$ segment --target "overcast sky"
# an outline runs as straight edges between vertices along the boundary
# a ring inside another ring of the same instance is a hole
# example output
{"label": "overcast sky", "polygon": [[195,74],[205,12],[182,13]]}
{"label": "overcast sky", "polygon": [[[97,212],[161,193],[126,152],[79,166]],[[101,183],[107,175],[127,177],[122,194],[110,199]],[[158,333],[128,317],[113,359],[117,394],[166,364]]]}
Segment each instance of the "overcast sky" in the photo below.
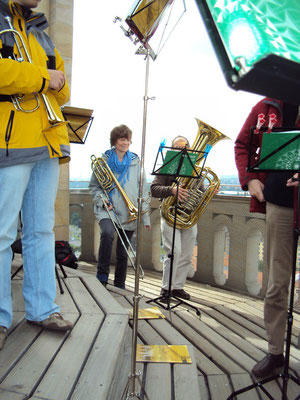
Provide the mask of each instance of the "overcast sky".
{"label": "overcast sky", "polygon": [[[148,101],[145,155],[145,168],[150,178],[159,145],[162,139],[166,138],[169,145],[172,138],[180,134],[186,136],[192,143],[197,133],[196,117],[209,124],[232,139],[218,142],[209,153],[207,163],[217,174],[226,175],[236,174],[233,152],[234,141],[252,106],[262,97],[244,92],[237,92],[228,87],[204,26],[195,1],[186,0],[186,11],[155,61],[150,61],[148,88],[148,96],[156,99]],[[140,155],[143,124],[143,113],[145,86],[146,64],[144,56],[134,54],[137,48],[124,34],[118,23],[113,23],[115,16],[125,19],[132,5],[132,0],[113,0],[106,2],[95,0],[74,0],[74,29],[73,52],[72,91],[71,106],[94,109],[94,121],[85,145],[72,145],[72,160],[70,166],[70,178],[89,179],[91,174],[90,157],[93,153],[99,157],[109,146],[109,134],[114,125],[127,124],[133,132],[133,142],[130,149]],[[176,0],[177,8],[183,4],[182,0]],[[127,27],[124,21],[123,26]]]}

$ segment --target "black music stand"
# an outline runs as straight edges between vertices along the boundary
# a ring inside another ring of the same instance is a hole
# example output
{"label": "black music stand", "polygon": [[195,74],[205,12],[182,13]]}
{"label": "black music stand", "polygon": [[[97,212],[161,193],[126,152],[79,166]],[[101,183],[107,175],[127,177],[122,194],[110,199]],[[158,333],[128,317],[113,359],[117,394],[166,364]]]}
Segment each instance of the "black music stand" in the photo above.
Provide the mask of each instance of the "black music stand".
{"label": "black music stand", "polygon": [[[180,149],[173,147],[160,146],[156,157],[155,164],[156,164],[160,153],[164,162],[162,166],[152,172],[152,175],[157,175],[172,176],[176,186],[176,190],[173,225],[172,241],[171,252],[168,256],[170,259],[169,283],[167,296],[161,295],[153,299],[147,300],[146,303],[154,302],[155,303],[167,310],[171,310],[182,304],[184,304],[193,309],[194,309],[197,315],[201,315],[199,308],[196,307],[176,296],[172,295],[171,286],[172,288],[173,266],[174,258],[175,236],[176,230],[177,214],[179,206],[178,201],[178,197],[179,177],[186,177],[190,179],[200,179],[208,152],[205,152],[193,150],[189,150],[185,147],[184,149]],[[203,153],[204,161],[199,174],[195,168],[195,163],[203,157],[199,158],[199,154]],[[163,155],[162,148],[165,148],[176,151],[167,154],[165,161]],[[170,306],[171,300],[176,300],[176,304]],[[209,150],[212,146],[208,146]],[[165,302],[161,302],[163,298]]]}
{"label": "black music stand", "polygon": [[[291,280],[289,302],[287,321],[287,329],[284,366],[283,372],[264,379],[244,388],[233,392],[226,400],[232,400],[239,395],[255,388],[261,389],[267,396],[270,400],[275,400],[263,385],[279,378],[283,378],[282,393],[282,400],[287,400],[287,390],[288,380],[291,379],[300,386],[300,380],[296,377],[289,373],[289,364],[293,317],[294,292],[295,286],[295,279],[297,260],[297,250],[299,234],[300,200],[300,184],[297,189],[297,204],[294,203],[294,218],[297,218],[294,222],[293,253],[293,262],[291,276]],[[276,128],[274,133],[275,135],[277,130],[279,132],[296,131],[294,137],[290,139],[265,155],[251,166],[251,146],[255,128],[252,128],[251,131],[249,151],[248,164],[247,170],[251,172],[259,170],[267,171],[285,171],[298,172],[300,178],[300,166],[298,169],[284,168],[280,169],[272,166],[272,163],[260,169],[259,166],[269,160],[280,152],[284,151],[288,146],[297,140],[300,141],[300,132],[297,132],[295,128]],[[261,129],[266,131],[268,127],[262,127]],[[300,396],[296,396],[295,400],[299,400]],[[264,140],[262,143],[262,150],[263,148]]]}
{"label": "black music stand", "polygon": [[67,122],[67,127],[69,139],[70,143],[77,144],[85,144],[88,135],[94,118],[92,115],[93,114],[93,110],[74,107],[68,106],[64,106],[62,109],[63,116]]}

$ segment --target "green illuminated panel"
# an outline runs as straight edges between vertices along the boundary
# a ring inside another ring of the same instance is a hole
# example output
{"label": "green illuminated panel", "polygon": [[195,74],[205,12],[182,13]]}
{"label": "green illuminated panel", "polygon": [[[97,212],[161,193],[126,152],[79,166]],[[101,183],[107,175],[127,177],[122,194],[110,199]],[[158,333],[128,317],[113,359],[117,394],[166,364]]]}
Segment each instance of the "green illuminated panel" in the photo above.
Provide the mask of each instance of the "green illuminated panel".
{"label": "green illuminated panel", "polygon": [[300,0],[207,0],[207,4],[213,17],[215,23],[233,66],[237,67],[235,60],[239,57],[243,57],[247,66],[250,66],[263,57],[271,53],[296,62],[300,62]]}

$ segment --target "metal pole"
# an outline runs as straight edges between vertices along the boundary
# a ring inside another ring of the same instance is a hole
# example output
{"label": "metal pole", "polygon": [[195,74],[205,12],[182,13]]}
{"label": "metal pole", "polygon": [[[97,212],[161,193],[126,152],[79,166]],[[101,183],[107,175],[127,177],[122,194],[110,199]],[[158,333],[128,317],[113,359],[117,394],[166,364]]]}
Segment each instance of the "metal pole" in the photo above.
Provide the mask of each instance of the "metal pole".
{"label": "metal pole", "polygon": [[139,293],[139,279],[141,248],[142,217],[143,190],[144,170],[144,157],[145,151],[146,129],[147,114],[148,92],[149,63],[150,59],[149,54],[149,50],[147,50],[146,57],[146,70],[145,81],[144,102],[143,119],[142,142],[141,146],[140,171],[139,193],[138,202],[138,213],[137,236],[136,261],[135,276],[135,286],[133,302],[134,302],[133,313],[132,347],[131,366],[131,371],[129,383],[129,391],[127,399],[132,398],[141,399],[140,395],[136,393],[135,382],[139,375],[136,371],[137,336],[138,328],[138,318],[139,302],[140,298]]}

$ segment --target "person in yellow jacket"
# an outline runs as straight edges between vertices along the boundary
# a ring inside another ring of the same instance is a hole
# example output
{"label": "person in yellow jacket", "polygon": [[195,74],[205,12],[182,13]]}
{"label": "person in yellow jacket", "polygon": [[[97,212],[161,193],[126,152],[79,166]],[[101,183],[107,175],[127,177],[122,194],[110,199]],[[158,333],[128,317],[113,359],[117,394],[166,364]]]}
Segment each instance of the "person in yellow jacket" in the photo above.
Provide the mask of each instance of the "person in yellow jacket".
{"label": "person in yellow jacket", "polygon": [[[22,245],[24,274],[23,289],[26,321],[45,328],[65,331],[72,329],[72,324],[61,317],[59,306],[55,304],[56,293],[54,239],[54,210],[59,174],[59,163],[68,162],[70,151],[67,130],[64,123],[54,124],[49,123],[49,110],[56,115],[55,119],[64,121],[59,107],[69,100],[69,88],[65,77],[63,61],[51,40],[43,30],[49,26],[44,15],[32,10],[38,6],[40,0],[0,0],[0,179],[0,336],[0,349],[2,348],[12,321],[12,306],[10,277],[12,256],[11,245],[17,237],[18,217],[21,210],[22,228]],[[20,55],[14,39],[18,34],[4,31],[12,28],[18,32],[24,43],[30,58],[20,62]]]}

